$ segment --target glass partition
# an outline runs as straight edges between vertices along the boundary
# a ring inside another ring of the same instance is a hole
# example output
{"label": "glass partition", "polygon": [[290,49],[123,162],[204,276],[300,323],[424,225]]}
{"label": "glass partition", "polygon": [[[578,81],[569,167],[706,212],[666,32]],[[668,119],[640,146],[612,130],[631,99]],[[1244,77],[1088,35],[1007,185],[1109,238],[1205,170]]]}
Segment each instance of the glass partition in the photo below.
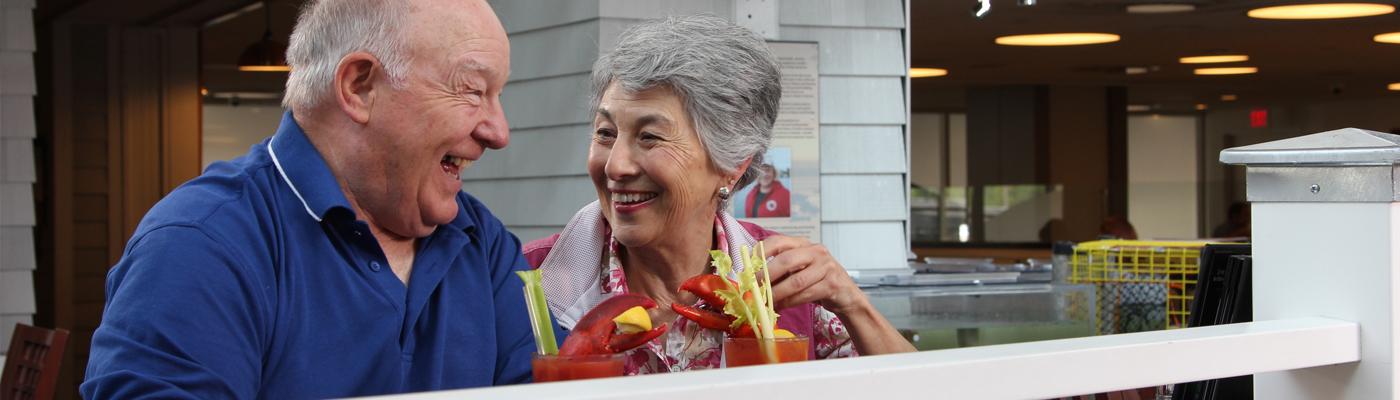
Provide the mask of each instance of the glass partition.
{"label": "glass partition", "polygon": [[911,187],[911,240],[916,243],[1030,243],[1047,242],[1043,231],[1048,223],[1061,215],[1063,185],[991,185],[979,186],[931,188]]}

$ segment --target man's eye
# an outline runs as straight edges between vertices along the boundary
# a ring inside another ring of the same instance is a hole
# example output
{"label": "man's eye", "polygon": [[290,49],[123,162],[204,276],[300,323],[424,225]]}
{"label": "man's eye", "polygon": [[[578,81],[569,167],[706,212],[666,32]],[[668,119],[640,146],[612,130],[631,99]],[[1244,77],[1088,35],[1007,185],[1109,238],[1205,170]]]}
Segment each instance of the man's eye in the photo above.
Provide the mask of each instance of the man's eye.
{"label": "man's eye", "polygon": [[595,132],[595,137],[602,138],[614,138],[616,135],[616,133],[609,129],[597,129]]}
{"label": "man's eye", "polygon": [[659,136],[651,133],[642,133],[644,134],[640,135],[640,139],[644,141],[658,141],[663,139]]}

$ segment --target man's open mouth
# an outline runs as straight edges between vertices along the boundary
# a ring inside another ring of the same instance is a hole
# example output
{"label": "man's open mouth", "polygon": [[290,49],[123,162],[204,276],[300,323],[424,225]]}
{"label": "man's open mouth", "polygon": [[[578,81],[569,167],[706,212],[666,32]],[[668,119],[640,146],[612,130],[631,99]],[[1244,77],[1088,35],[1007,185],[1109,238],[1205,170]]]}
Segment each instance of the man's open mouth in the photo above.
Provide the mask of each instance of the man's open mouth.
{"label": "man's open mouth", "polygon": [[463,169],[470,167],[472,160],[449,155],[445,155],[440,162],[442,166],[443,171],[451,177],[455,179],[460,179],[460,174]]}

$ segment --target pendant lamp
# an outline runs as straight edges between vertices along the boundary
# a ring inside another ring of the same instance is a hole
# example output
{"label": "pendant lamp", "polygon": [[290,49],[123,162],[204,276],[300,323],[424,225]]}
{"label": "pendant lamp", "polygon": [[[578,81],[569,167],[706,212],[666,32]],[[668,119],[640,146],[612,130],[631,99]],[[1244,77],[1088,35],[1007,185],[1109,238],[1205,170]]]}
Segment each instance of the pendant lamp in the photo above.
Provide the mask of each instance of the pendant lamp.
{"label": "pendant lamp", "polygon": [[239,71],[289,71],[290,67],[286,63],[285,56],[287,45],[272,39],[270,8],[268,1],[263,1],[266,19],[265,24],[266,29],[262,39],[245,49],[239,59]]}

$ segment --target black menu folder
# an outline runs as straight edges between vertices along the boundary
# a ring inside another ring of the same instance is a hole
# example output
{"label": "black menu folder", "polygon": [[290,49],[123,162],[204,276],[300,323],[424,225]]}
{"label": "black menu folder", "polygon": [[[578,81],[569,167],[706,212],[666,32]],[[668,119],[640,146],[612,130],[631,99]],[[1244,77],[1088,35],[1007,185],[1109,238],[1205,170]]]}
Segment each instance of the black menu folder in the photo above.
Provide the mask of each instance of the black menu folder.
{"label": "black menu folder", "polygon": [[[1190,314],[1187,320],[1187,327],[1205,326],[1252,321],[1252,262],[1250,256],[1250,244],[1212,244],[1204,247],[1201,251],[1199,272]],[[1172,400],[1208,400],[1253,399],[1252,375],[1178,384],[1173,389]],[[1210,355],[1202,355],[1201,362],[1209,362]]]}

